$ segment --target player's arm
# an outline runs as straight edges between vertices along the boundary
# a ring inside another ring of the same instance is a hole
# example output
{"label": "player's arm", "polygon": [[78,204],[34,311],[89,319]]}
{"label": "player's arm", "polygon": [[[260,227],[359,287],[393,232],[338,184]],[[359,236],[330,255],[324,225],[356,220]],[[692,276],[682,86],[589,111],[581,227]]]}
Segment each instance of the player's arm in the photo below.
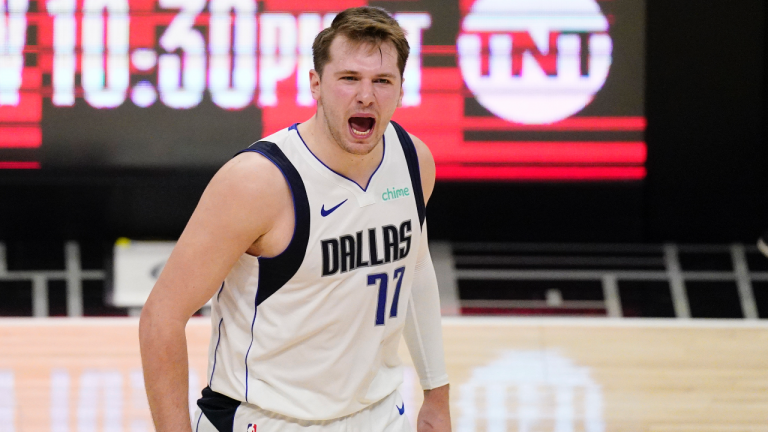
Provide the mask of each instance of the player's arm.
{"label": "player's arm", "polygon": [[[451,431],[448,378],[445,366],[438,286],[435,273],[428,247],[427,225],[425,221],[420,242],[411,296],[409,303],[404,332],[405,339],[424,390],[424,402],[420,410],[417,421],[417,432],[435,431],[446,432]],[[430,199],[435,183],[435,161],[428,147],[419,139],[411,134],[419,159],[420,171],[425,203]]]}
{"label": "player's arm", "polygon": [[188,363],[185,327],[190,317],[213,296],[238,258],[263,236],[286,210],[293,211],[290,199],[290,191],[281,173],[270,161],[258,154],[245,153],[225,164],[208,185],[142,310],[139,333],[146,389],[155,427],[158,432],[191,431],[188,402]]}

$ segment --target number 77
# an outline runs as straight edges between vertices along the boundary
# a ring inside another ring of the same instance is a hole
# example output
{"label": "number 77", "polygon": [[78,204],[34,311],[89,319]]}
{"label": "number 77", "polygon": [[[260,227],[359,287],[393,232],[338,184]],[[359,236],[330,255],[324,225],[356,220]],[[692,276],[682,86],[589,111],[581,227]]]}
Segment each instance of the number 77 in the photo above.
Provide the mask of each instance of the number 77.
{"label": "number 77", "polygon": [[[378,283],[379,288],[378,301],[375,325],[384,325],[387,294],[388,279],[389,278],[387,273],[368,274],[367,282],[369,287]],[[400,292],[404,274],[405,267],[399,267],[394,272],[394,277],[397,281],[390,312],[390,318],[397,317],[397,312]]]}

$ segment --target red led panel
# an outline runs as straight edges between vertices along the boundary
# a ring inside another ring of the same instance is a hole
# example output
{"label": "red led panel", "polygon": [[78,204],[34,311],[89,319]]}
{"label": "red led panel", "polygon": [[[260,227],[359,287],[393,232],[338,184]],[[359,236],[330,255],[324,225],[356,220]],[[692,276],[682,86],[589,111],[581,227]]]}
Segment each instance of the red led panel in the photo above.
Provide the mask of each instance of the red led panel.
{"label": "red led panel", "polygon": [[[0,17],[0,169],[64,167],[218,167],[232,152],[217,149],[221,141],[242,146],[313,115],[315,107],[307,86],[313,37],[342,9],[368,4],[363,0],[282,1],[228,0],[100,0],[86,3],[82,0],[15,1]],[[427,143],[436,159],[438,179],[464,181],[623,181],[644,179],[646,151],[642,93],[642,36],[636,28],[616,30],[617,16],[629,16],[642,0],[414,0],[402,11],[403,2],[392,2],[389,9],[407,32],[411,51],[404,77],[404,100],[393,119]]]}

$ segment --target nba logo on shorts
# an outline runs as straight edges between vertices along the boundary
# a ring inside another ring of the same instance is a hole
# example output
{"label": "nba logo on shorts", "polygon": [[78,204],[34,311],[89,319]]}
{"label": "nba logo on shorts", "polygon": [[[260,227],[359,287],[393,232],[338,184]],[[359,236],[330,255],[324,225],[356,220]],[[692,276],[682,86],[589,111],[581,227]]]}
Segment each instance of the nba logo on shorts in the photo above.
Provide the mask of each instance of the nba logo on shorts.
{"label": "nba logo on shorts", "polygon": [[596,0],[475,0],[463,21],[457,43],[460,70],[467,87],[474,95],[479,104],[498,117],[508,121],[526,124],[545,124],[563,120],[579,112],[590,103],[606,81],[612,60],[612,40],[608,33],[609,25]]}
{"label": "nba logo on shorts", "polygon": [[255,424],[248,424],[248,426],[246,432],[257,432],[257,425]]}

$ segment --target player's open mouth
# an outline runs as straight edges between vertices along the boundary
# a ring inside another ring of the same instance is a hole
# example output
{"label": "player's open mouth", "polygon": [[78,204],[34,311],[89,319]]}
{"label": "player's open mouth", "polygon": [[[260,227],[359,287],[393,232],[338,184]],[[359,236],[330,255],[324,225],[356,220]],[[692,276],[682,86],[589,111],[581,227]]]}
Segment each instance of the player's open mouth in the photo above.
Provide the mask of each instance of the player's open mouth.
{"label": "player's open mouth", "polygon": [[372,135],[375,123],[375,118],[364,115],[354,115],[348,120],[350,132],[353,137],[360,139],[366,139]]}

